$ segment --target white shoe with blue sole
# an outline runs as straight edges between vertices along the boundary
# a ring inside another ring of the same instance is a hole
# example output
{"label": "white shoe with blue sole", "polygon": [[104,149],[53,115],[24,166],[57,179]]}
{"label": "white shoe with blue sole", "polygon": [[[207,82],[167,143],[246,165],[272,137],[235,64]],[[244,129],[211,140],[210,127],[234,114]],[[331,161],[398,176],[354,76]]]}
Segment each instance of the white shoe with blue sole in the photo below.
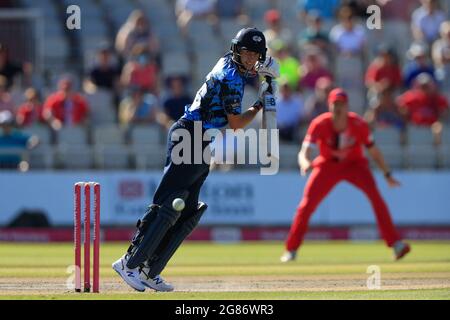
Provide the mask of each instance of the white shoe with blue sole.
{"label": "white shoe with blue sole", "polygon": [[126,254],[112,264],[112,267],[127,284],[135,290],[140,292],[144,292],[146,288],[142,283],[140,277],[139,272],[139,268],[131,269],[127,268],[126,264],[128,260],[128,255]]}

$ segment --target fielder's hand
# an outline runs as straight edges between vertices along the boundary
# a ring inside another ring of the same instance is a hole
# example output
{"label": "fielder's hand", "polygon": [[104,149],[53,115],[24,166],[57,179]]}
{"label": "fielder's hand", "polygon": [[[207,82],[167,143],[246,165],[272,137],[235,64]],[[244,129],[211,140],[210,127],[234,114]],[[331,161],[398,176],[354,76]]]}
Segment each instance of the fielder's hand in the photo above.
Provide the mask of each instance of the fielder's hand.
{"label": "fielder's hand", "polygon": [[280,76],[279,65],[277,61],[273,58],[269,56],[267,56],[265,62],[263,63],[258,62],[256,66],[256,70],[260,76],[267,76],[273,78],[277,78]]}
{"label": "fielder's hand", "polygon": [[390,187],[397,187],[401,186],[401,183],[397,180],[391,176],[387,177],[386,178],[387,182]]}

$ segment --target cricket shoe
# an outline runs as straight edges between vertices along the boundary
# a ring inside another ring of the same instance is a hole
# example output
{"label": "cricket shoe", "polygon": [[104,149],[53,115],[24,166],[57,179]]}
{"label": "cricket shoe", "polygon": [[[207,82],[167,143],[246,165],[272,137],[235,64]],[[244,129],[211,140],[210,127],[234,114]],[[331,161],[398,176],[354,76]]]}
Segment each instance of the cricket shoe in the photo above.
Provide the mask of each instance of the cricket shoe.
{"label": "cricket shoe", "polygon": [[402,241],[398,241],[394,244],[393,249],[394,247],[394,252],[395,260],[398,260],[405,256],[405,255],[411,251],[411,248],[409,244]]}
{"label": "cricket shoe", "polygon": [[284,263],[291,261],[294,261],[296,258],[296,251],[287,251],[280,257],[280,261]]}
{"label": "cricket shoe", "polygon": [[145,267],[140,270],[140,277],[141,283],[147,287],[152,289],[156,291],[167,292],[173,291],[174,287],[170,284],[166,282],[165,281],[160,275],[155,276],[154,278],[150,278],[149,274],[150,270],[150,268],[149,267]]}
{"label": "cricket shoe", "polygon": [[112,264],[112,267],[126,283],[134,289],[140,292],[144,292],[146,288],[145,287],[140,280],[139,272],[139,268],[130,269],[126,266],[128,259],[128,254],[124,254],[122,257]]}

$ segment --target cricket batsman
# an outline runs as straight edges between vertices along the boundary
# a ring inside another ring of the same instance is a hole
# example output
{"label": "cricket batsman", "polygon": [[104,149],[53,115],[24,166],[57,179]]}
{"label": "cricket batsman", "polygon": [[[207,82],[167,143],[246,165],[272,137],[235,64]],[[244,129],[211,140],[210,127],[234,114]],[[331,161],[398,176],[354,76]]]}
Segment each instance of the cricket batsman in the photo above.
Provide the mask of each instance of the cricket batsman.
{"label": "cricket batsman", "polygon": [[[370,201],[375,213],[377,223],[382,237],[388,246],[393,248],[395,259],[400,259],[410,251],[410,246],[401,240],[392,221],[389,210],[380,193],[363,152],[363,145],[367,148],[368,152],[382,172],[389,186],[394,187],[400,186],[399,182],[394,178],[380,151],[375,144],[368,125],[361,117],[354,113],[348,111],[348,95],[342,88],[336,88],[329,93],[328,100],[329,112],[320,115],[311,122],[299,153],[298,158],[301,174],[305,175],[311,168],[312,171],[305,187],[303,198],[298,207],[286,241],[286,251],[281,258],[282,263],[295,260],[297,251],[301,244],[307,231],[309,219],[326,195],[341,181],[346,181],[363,191]],[[318,148],[319,155],[313,160],[311,155],[314,148]]]}
{"label": "cricket batsman", "polygon": [[[259,76],[275,78],[279,76],[279,67],[275,60],[266,55],[266,41],[263,33],[255,28],[244,28],[238,32],[232,41],[231,50],[219,60],[207,77],[206,81],[197,93],[193,102],[185,107],[185,113],[171,128],[168,133],[167,156],[163,177],[154,195],[153,202],[137,224],[137,230],[126,253],[122,257],[112,264],[113,268],[129,286],[138,291],[145,291],[146,287],[159,291],[171,291],[175,289],[160,276],[166,265],[183,241],[194,229],[207,208],[206,204],[198,201],[200,190],[209,173],[209,161],[205,161],[204,153],[210,154],[209,141],[203,141],[203,133],[209,129],[219,129],[228,126],[234,130],[246,127],[263,107],[264,96],[269,88],[267,84],[261,83],[258,100],[246,111],[242,113],[242,102],[245,85],[249,78]],[[175,158],[179,143],[183,142],[188,132],[190,140],[199,140],[190,142],[191,149],[182,150],[184,156],[189,155],[190,161],[178,163]],[[199,142],[201,146],[200,164],[196,160],[198,151],[195,147]],[[200,136],[195,135],[195,129],[200,122],[201,132]]]}

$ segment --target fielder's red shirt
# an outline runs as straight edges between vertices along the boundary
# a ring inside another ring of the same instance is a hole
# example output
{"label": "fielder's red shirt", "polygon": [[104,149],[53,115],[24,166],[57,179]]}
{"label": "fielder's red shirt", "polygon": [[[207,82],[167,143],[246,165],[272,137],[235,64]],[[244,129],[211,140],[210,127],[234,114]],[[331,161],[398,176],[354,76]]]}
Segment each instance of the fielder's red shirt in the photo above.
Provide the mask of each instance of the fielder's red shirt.
{"label": "fielder's red shirt", "polygon": [[364,155],[363,146],[370,147],[374,142],[367,122],[354,112],[348,112],[348,120],[347,127],[343,132],[338,132],[334,129],[332,121],[332,116],[331,112],[327,112],[320,115],[313,120],[310,125],[303,143],[317,146],[319,150],[319,156],[314,160],[313,165],[317,166],[326,162],[339,162],[343,163],[354,162],[363,162],[367,163],[367,159]]}

